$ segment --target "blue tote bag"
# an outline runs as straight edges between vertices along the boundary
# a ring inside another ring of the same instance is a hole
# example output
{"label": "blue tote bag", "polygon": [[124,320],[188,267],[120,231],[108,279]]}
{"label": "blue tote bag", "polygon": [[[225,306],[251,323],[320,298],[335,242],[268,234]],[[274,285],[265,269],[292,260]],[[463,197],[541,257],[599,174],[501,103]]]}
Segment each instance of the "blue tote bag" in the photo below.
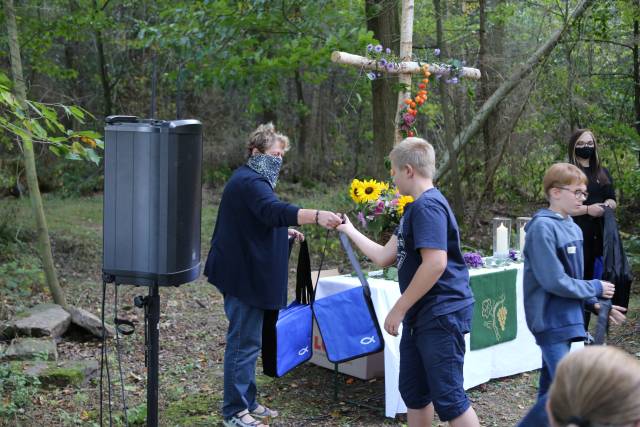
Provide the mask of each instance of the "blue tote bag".
{"label": "blue tote bag", "polygon": [[296,282],[296,299],[285,308],[280,310],[266,310],[264,318],[262,336],[262,357],[264,374],[273,377],[281,377],[299,365],[310,359],[312,355],[312,312],[310,304],[313,297],[309,252],[307,242],[303,240],[300,244]]}
{"label": "blue tote bag", "polygon": [[370,288],[357,260],[347,236],[340,232],[339,239],[356,273],[361,285],[354,288],[321,298],[313,302],[313,312],[326,349],[327,359],[334,363],[341,363],[383,350],[384,342],[371,299]]}

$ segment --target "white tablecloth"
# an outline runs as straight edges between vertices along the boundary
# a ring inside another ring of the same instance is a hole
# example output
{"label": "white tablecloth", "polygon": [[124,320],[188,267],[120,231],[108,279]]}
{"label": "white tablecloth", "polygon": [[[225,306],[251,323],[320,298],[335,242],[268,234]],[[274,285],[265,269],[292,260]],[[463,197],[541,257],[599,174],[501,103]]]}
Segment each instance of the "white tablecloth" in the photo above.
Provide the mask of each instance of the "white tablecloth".
{"label": "white tablecloth", "polygon": [[[464,388],[468,389],[488,381],[493,378],[499,378],[541,368],[541,355],[540,350],[526,324],[523,301],[523,264],[516,264],[507,267],[475,269],[469,271],[471,276],[490,273],[510,268],[517,269],[516,289],[517,305],[517,334],[514,340],[471,352],[469,334],[465,335],[466,349],[464,368]],[[406,413],[406,407],[398,390],[399,364],[400,357],[399,350],[400,336],[394,337],[385,332],[382,327],[388,313],[400,296],[399,283],[382,279],[369,277],[368,280],[371,290],[372,299],[385,342],[384,356],[385,362],[385,413],[387,417],[394,417],[398,413]],[[316,294],[317,299],[360,285],[357,277],[346,276],[321,277]]]}

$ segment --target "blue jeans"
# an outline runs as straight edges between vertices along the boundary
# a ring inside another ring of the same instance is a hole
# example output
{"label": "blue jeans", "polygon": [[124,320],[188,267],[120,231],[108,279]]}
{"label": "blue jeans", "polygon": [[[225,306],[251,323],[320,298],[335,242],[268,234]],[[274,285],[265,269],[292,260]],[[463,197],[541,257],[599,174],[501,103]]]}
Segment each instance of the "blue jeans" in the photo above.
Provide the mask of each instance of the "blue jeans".
{"label": "blue jeans", "polygon": [[542,356],[542,367],[540,373],[538,396],[538,400],[521,421],[517,427],[542,427],[550,425],[547,416],[545,408],[547,399],[547,394],[554,376],[558,364],[563,357],[570,352],[571,341],[562,342],[544,345],[540,345]]}
{"label": "blue jeans", "polygon": [[222,415],[226,419],[246,409],[253,411],[258,405],[256,400],[257,390],[255,378],[256,364],[262,345],[262,330],[264,310],[247,305],[237,298],[227,294],[224,298],[224,305],[225,313],[229,321],[229,326],[227,334],[224,361],[224,391]]}

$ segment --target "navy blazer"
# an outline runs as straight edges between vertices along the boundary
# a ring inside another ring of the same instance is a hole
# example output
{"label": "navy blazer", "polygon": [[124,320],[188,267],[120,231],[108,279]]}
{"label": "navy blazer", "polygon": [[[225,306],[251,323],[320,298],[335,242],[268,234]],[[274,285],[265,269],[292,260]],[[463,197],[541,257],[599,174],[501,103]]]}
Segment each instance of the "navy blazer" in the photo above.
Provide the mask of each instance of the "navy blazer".
{"label": "navy blazer", "polygon": [[279,201],[267,179],[244,164],[235,170],[224,189],[211,242],[211,248],[208,255],[204,270],[209,282],[213,284],[224,294],[235,296],[248,305],[263,309],[278,309],[285,306],[287,301],[288,265],[288,244],[287,227],[297,225],[298,206]]}

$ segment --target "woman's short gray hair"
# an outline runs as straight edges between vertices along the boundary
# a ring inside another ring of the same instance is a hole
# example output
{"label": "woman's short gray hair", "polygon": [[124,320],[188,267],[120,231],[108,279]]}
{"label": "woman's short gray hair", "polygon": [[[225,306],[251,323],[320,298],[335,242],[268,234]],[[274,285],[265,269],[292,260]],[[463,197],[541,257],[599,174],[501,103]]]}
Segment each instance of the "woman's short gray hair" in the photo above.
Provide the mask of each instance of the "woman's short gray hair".
{"label": "woman's short gray hair", "polygon": [[392,149],[389,156],[394,165],[400,168],[410,164],[414,170],[426,178],[432,179],[435,174],[435,152],[433,146],[424,139],[415,137],[408,137],[403,140]]}
{"label": "woman's short gray hair", "polygon": [[285,152],[289,150],[289,140],[287,136],[276,132],[273,123],[269,122],[269,123],[260,125],[250,134],[246,149],[247,158],[251,157],[254,148],[258,149],[261,153],[265,153],[274,143],[279,142],[282,144]]}

